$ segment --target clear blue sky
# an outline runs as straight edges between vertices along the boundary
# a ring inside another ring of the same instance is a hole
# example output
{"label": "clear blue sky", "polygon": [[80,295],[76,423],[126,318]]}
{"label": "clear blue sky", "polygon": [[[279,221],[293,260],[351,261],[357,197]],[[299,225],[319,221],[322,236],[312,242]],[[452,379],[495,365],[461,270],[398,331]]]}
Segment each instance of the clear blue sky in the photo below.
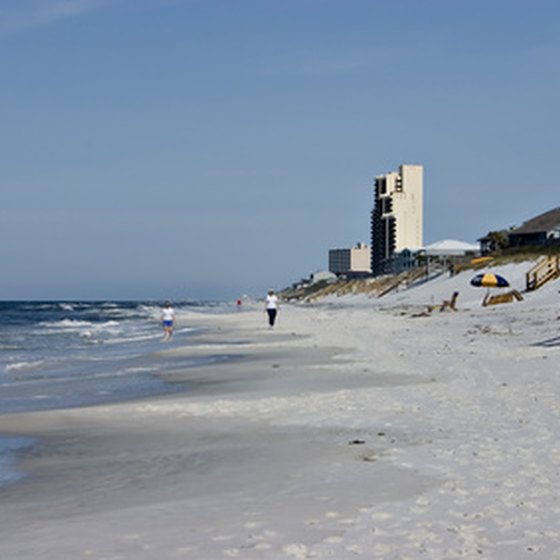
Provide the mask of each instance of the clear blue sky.
{"label": "clear blue sky", "polygon": [[235,298],[242,293],[260,295],[269,287],[280,288],[327,265],[328,249],[368,241],[373,178],[408,162],[425,165],[425,243],[451,238],[472,242],[490,230],[511,226],[559,205],[560,2],[549,0],[0,0],[0,156],[0,299],[79,298]]}

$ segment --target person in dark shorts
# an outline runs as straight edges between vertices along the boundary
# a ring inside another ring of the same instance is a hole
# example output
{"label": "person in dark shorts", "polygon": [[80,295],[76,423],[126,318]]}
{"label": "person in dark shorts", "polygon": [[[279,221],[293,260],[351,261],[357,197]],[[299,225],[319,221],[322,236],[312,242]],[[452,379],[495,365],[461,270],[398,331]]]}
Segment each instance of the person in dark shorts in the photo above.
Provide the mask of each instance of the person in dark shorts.
{"label": "person in dark shorts", "polygon": [[277,296],[272,288],[268,293],[265,299],[265,308],[268,315],[269,325],[271,328],[274,326],[279,307],[279,301]]}

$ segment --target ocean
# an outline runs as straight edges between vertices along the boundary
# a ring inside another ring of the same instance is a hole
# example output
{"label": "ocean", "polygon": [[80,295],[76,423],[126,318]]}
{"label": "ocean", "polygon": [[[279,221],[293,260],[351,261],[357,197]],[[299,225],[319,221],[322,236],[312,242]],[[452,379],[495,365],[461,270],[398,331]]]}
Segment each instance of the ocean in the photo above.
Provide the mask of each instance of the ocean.
{"label": "ocean", "polygon": [[[190,366],[206,361],[199,358],[164,358],[155,352],[178,345],[185,345],[194,331],[182,318],[177,323],[172,342],[164,342],[160,319],[162,307],[160,302],[129,301],[125,302],[64,302],[11,301],[0,303],[0,416],[11,413],[76,407],[122,401],[189,390],[187,385],[167,384],[157,377],[158,372]],[[0,433],[0,486],[15,481],[20,475],[13,468],[14,453],[34,443],[23,438],[16,438]],[[189,302],[172,304],[180,317],[189,316],[182,311],[195,308],[199,311],[228,311],[225,304]]]}

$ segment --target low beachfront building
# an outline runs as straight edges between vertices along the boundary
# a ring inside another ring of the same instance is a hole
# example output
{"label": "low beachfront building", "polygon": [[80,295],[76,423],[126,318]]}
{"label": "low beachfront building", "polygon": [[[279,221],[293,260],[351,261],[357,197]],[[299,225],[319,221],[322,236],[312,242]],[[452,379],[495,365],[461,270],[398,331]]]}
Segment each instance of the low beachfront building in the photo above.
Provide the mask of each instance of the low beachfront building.
{"label": "low beachfront building", "polygon": [[351,277],[368,276],[371,272],[371,249],[369,245],[361,243],[357,243],[353,248],[333,249],[329,250],[329,271],[338,276]]}
{"label": "low beachfront building", "polygon": [[525,222],[518,228],[513,229],[507,233],[509,247],[513,248],[531,246],[541,246],[560,245],[560,206],[537,216]]}
{"label": "low beachfront building", "polygon": [[424,258],[425,264],[428,269],[436,269],[447,270],[452,273],[459,267],[474,258],[480,255],[480,247],[476,244],[450,239],[444,239],[426,246],[421,252]]}
{"label": "low beachfront building", "polygon": [[417,248],[407,248],[394,253],[386,259],[383,269],[388,274],[398,274],[409,271],[420,266],[420,262],[417,257],[421,254],[421,249]]}
{"label": "low beachfront building", "polygon": [[336,280],[337,276],[331,272],[325,270],[321,270],[315,272],[311,274],[310,279],[310,284],[315,284],[321,282],[331,282]]}

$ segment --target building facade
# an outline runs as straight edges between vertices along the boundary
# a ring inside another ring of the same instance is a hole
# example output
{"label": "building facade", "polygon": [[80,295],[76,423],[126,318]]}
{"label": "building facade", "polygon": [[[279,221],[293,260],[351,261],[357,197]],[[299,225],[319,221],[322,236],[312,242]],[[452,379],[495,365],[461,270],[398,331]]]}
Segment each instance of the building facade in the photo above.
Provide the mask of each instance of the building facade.
{"label": "building facade", "polygon": [[401,165],[398,171],[375,177],[374,206],[371,216],[371,268],[373,275],[385,274],[399,272],[395,267],[399,260],[396,255],[406,249],[410,251],[421,248],[423,244],[423,165]]}
{"label": "building facade", "polygon": [[369,275],[371,272],[371,249],[367,244],[359,243],[355,246],[348,249],[333,249],[329,250],[329,271],[339,276],[352,276]]}
{"label": "building facade", "polygon": [[542,246],[560,245],[560,206],[542,214],[525,222],[519,227],[508,232],[508,239],[509,247],[515,248],[531,246]]}
{"label": "building facade", "polygon": [[503,230],[492,231],[478,239],[480,246],[480,251],[482,255],[488,255],[508,249],[519,249],[525,247],[548,247],[560,245],[560,207],[557,207],[524,222],[520,227]]}

